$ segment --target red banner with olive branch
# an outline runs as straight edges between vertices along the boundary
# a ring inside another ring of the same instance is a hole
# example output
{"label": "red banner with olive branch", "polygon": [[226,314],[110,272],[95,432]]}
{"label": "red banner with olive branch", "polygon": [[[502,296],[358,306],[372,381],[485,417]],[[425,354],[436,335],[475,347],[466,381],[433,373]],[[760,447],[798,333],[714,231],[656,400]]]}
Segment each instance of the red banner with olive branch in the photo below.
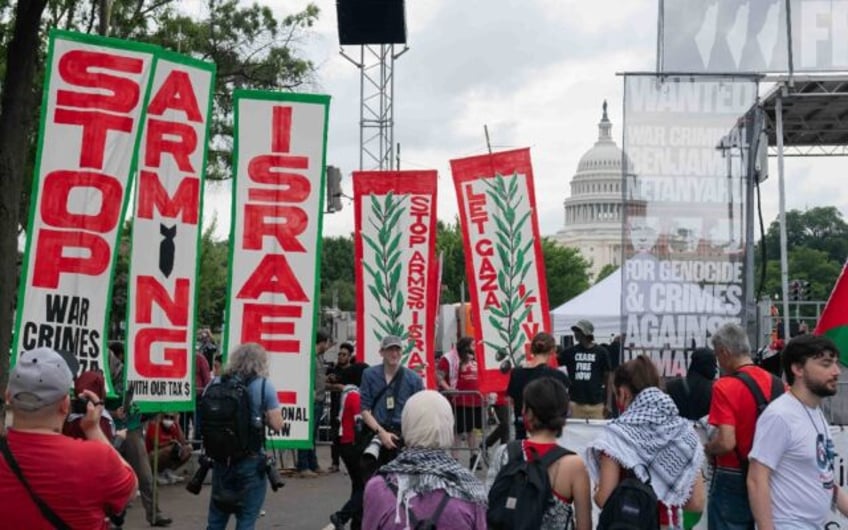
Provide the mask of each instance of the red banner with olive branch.
{"label": "red banner with olive branch", "polygon": [[450,161],[457,195],[465,254],[465,260],[476,339],[481,392],[504,391],[508,382],[510,368],[519,365],[527,355],[532,338],[539,332],[551,330],[544,264],[538,223],[529,148]]}
{"label": "red banner with olive branch", "polygon": [[438,288],[438,270],[435,252],[436,232],[436,201],[437,171],[401,171],[387,172],[367,171],[353,173],[354,192],[357,319],[357,357],[372,365],[381,363],[379,353],[381,339],[387,335],[397,335],[407,343],[402,351],[401,364],[419,372],[428,388],[435,388],[435,324]]}

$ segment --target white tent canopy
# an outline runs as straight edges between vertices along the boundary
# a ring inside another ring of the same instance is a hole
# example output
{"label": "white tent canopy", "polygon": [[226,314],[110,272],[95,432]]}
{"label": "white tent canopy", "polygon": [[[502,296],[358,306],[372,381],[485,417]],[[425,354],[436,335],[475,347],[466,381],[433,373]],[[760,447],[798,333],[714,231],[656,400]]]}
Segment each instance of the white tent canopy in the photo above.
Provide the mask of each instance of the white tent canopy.
{"label": "white tent canopy", "polygon": [[553,330],[556,337],[573,334],[570,328],[579,320],[584,319],[588,320],[594,325],[595,337],[598,342],[608,342],[610,337],[621,332],[621,290],[622,284],[621,267],[614,272],[584,292],[561,305],[551,312]]}

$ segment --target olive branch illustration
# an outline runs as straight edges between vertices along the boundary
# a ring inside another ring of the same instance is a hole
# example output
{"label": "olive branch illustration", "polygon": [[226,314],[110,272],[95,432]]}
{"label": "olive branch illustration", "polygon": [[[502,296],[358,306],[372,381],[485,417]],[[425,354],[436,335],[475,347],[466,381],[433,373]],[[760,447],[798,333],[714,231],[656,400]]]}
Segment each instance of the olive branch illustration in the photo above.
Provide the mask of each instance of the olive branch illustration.
{"label": "olive branch illustration", "polygon": [[499,362],[508,357],[513,366],[518,366],[523,358],[522,346],[524,342],[521,332],[521,324],[532,309],[526,305],[527,299],[534,293],[529,289],[519,296],[520,288],[533,264],[533,256],[527,257],[533,246],[532,239],[524,244],[522,240],[522,229],[530,218],[530,209],[518,219],[517,211],[523,197],[518,192],[518,174],[508,178],[496,173],[494,178],[483,180],[487,188],[486,193],[495,206],[492,217],[496,226],[495,234],[496,240],[495,247],[500,265],[498,275],[499,296],[497,305],[491,305],[484,310],[489,313],[488,320],[498,333],[501,343],[484,342],[498,352],[496,358]]}
{"label": "olive branch illustration", "polygon": [[[399,286],[403,268],[401,258],[402,251],[401,244],[403,232],[397,229],[398,222],[407,209],[405,205],[406,196],[399,198],[390,191],[382,202],[374,194],[370,195],[370,214],[367,221],[376,231],[376,239],[362,231],[361,236],[365,242],[374,252],[374,260],[370,263],[363,259],[362,265],[372,280],[367,286],[371,295],[378,301],[379,313],[370,315],[375,325],[373,332],[379,342],[386,335],[395,335],[406,341],[408,337],[408,332],[401,321],[405,297]],[[410,339],[402,353],[401,362],[405,365],[414,344]]]}

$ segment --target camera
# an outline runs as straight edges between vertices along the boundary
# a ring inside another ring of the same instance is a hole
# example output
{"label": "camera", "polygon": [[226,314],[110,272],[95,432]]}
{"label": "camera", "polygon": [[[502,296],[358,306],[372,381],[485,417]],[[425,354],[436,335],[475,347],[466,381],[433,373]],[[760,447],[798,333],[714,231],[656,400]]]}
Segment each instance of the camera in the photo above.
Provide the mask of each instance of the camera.
{"label": "camera", "polygon": [[87,398],[75,398],[71,400],[71,412],[75,414],[80,414],[84,415],[87,414],[87,404],[91,401]]}
{"label": "camera", "polygon": [[199,458],[199,467],[195,473],[186,485],[186,490],[195,495],[199,494],[202,488],[202,486],[208,472],[212,466],[213,462],[210,458],[205,455],[201,454]]}
{"label": "camera", "polygon": [[275,492],[285,485],[285,484],[281,477],[277,468],[277,461],[271,456],[266,454],[265,466],[265,470],[270,487]]}

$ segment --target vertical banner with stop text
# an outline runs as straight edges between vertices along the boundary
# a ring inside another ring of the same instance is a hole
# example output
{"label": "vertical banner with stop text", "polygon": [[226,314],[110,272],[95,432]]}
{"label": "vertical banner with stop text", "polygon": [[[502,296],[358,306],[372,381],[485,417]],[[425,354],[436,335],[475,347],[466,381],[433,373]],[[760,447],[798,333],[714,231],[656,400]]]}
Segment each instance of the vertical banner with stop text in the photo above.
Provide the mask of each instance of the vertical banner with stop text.
{"label": "vertical banner with stop text", "polygon": [[281,433],[269,435],[269,443],[275,447],[302,448],[311,446],[313,418],[313,373],[316,368],[315,343],[320,283],[319,279],[329,96],[249,91],[236,91],[234,98],[235,122],[233,205],[230,251],[230,277],[224,342],[225,354],[244,343],[258,343],[268,351],[270,375],[282,406],[284,425]]}
{"label": "vertical banner with stop text", "polygon": [[54,30],[50,36],[38,147],[33,182],[28,235],[17,308],[13,361],[24,351],[41,346],[73,353],[79,361],[81,370],[103,370],[109,392],[113,392],[104,345],[107,339],[112,278],[120,227],[128,201],[130,182],[136,163],[136,151],[157,48],[129,42]]}
{"label": "vertical banner with stop text", "polygon": [[466,274],[468,279],[473,321],[476,333],[481,392],[493,392],[505,390],[509,378],[506,363],[517,367],[529,351],[530,342],[536,333],[550,330],[550,321],[544,263],[535,206],[533,176],[529,149],[521,149],[450,161],[457,195],[466,259]]}
{"label": "vertical banner with stop text", "polygon": [[386,335],[395,335],[406,341],[401,358],[402,365],[417,371],[423,378],[428,388],[435,388],[435,325],[438,269],[435,255],[437,171],[354,172],[355,237],[357,316],[357,356],[369,364],[380,364],[380,342]]}
{"label": "vertical banner with stop text", "polygon": [[190,410],[194,408],[194,354],[193,350],[199,247],[202,229],[201,216],[206,149],[214,83],[215,65],[168,52],[158,54],[139,152],[139,169],[133,225],[127,311],[126,379],[133,389],[135,402],[143,412]]}

